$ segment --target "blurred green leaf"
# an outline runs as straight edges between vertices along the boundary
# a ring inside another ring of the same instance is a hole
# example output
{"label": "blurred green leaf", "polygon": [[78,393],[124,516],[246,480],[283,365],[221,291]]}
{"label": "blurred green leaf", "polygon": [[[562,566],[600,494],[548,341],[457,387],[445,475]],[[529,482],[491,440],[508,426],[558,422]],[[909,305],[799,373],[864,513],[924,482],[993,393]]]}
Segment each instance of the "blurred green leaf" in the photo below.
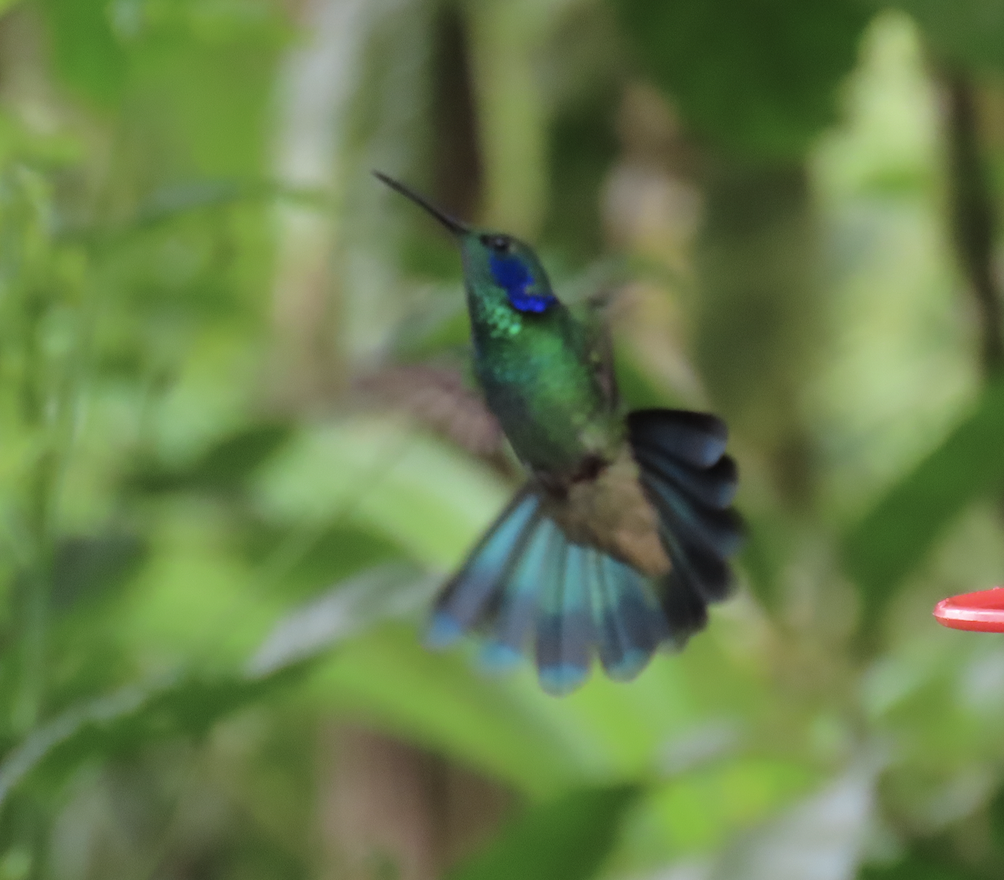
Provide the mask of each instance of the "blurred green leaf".
{"label": "blurred green leaf", "polygon": [[211,677],[193,673],[183,673],[152,682],[129,686],[113,694],[93,700],[63,714],[36,730],[0,762],[0,809],[5,804],[12,792],[29,774],[47,770],[61,777],[93,755],[129,752],[148,742],[180,734],[201,735],[220,718],[274,690],[278,684],[302,670],[290,667],[279,676],[255,679],[233,676]]}
{"label": "blurred green leaf", "polygon": [[846,534],[843,543],[848,572],[855,578],[863,600],[863,618],[867,623],[879,615],[897,591],[903,580],[923,559],[945,527],[971,502],[998,493],[1004,483],[1004,384],[999,381],[985,390],[971,414],[961,422],[939,446],[887,492],[871,511]]}
{"label": "blurred green leaf", "polygon": [[1004,70],[1004,5],[996,0],[956,0],[950,4],[938,0],[896,0],[893,5],[909,13],[922,27],[925,37],[943,58],[965,66]]}
{"label": "blurred green leaf", "polygon": [[[551,797],[579,783],[586,770],[609,775],[612,767],[593,727],[585,724],[572,707],[541,694],[535,676],[528,668],[514,676],[494,677],[477,668],[477,661],[464,651],[434,652],[424,647],[412,626],[382,627],[344,645],[312,682],[320,698],[378,723],[381,728],[406,737],[498,779],[536,799]],[[616,699],[604,704],[608,711],[622,708]]]}
{"label": "blurred green leaf", "polygon": [[[91,756],[129,753],[149,743],[179,735],[200,736],[226,715],[288,688],[309,670],[313,661],[334,644],[379,619],[399,614],[414,607],[414,574],[412,569],[379,570],[341,585],[323,601],[289,616],[266,640],[245,671],[211,674],[186,669],[130,686],[72,708],[34,731],[0,761],[0,810],[15,788],[30,775],[41,772],[61,780]],[[416,594],[426,596],[427,590],[420,584]]]}
{"label": "blurred green leaf", "polygon": [[620,824],[628,808],[636,801],[642,789],[634,784],[608,787],[600,787],[571,792],[556,800],[533,808],[505,828],[497,839],[483,851],[448,872],[447,880],[510,880],[517,877],[521,880],[585,880],[596,874],[616,842]]}
{"label": "blurred green leaf", "polygon": [[614,0],[624,26],[632,40],[642,67],[677,104],[686,121],[725,149],[755,156],[791,157],[802,154],[813,137],[835,117],[837,87],[856,61],[858,40],[871,14],[863,4],[848,0],[819,3],[767,0],[742,3],[694,0]]}
{"label": "blurred green leaf", "polygon": [[243,201],[276,201],[311,207],[321,211],[330,210],[330,196],[319,189],[289,187],[267,181],[241,181],[225,179],[191,180],[166,186],[153,193],[148,200],[139,206],[131,228],[142,228],[164,223],[191,213],[227,206]]}
{"label": "blurred green leaf", "polygon": [[492,520],[513,491],[488,469],[458,455],[452,447],[431,437],[400,418],[356,416],[307,427],[255,477],[253,484],[260,509],[272,520],[312,520],[326,525],[349,509],[353,520],[383,535],[411,553],[413,558],[431,567],[442,569],[458,564],[469,545]]}
{"label": "blurred green leaf", "polygon": [[[212,177],[252,179],[262,172],[273,85],[279,50],[289,35],[289,26],[276,3],[225,0],[213,6],[225,13],[212,20],[201,14],[211,3],[164,3],[160,8],[187,6],[180,16],[150,16],[137,27],[135,39],[130,45],[130,90],[156,106],[158,112],[137,119],[136,132],[144,138],[146,149],[157,155],[163,181],[191,178],[192,173]],[[238,11],[256,6],[264,13],[254,19],[226,15],[226,8]]]}
{"label": "blurred green leaf", "polygon": [[218,441],[194,461],[186,466],[172,468],[152,461],[141,463],[130,478],[129,483],[140,491],[153,492],[192,490],[231,492],[235,490],[262,465],[283,448],[293,435],[293,428],[289,423],[271,422],[247,426]]}
{"label": "blurred green leaf", "polygon": [[104,0],[43,0],[53,48],[53,56],[57,70],[71,88],[102,104],[112,104],[120,97],[125,83],[127,71],[127,58],[112,29],[109,13],[110,4]]}
{"label": "blurred green leaf", "polygon": [[353,522],[336,518],[336,522],[321,529],[294,523],[287,527],[248,522],[237,534],[239,549],[256,567],[275,563],[276,558],[281,560],[281,571],[276,575],[284,595],[303,598],[317,594],[318,588],[324,588],[366,568],[403,558],[407,555],[400,546],[374,530]]}
{"label": "blurred green leaf", "polygon": [[372,569],[343,584],[339,585],[291,612],[277,623],[248,664],[248,674],[255,678],[272,675],[279,670],[317,654],[331,644],[357,632],[367,624],[384,617],[405,614],[426,603],[438,583],[438,578],[421,578],[410,566],[388,565]]}

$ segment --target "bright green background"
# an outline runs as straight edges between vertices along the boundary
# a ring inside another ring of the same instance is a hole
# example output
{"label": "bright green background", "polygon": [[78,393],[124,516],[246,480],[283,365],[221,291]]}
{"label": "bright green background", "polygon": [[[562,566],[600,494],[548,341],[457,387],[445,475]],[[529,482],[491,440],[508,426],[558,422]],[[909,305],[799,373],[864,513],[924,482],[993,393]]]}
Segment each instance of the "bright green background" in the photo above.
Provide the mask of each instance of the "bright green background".
{"label": "bright green background", "polygon": [[[979,357],[980,314],[957,261],[947,81],[963,82],[976,100],[977,193],[996,210],[1004,190],[1004,6],[994,0],[808,3],[803,0],[6,0],[0,16],[0,879],[424,877],[394,848],[353,867],[341,863],[323,825],[325,797],[346,787],[322,745],[346,722],[484,776],[509,804],[508,817],[483,847],[459,859],[430,854],[454,878],[664,878],[668,880],[955,880],[1004,876],[1004,641],[937,628],[929,612],[940,597],[1004,582],[1004,385]],[[463,392],[425,370],[464,371],[466,330],[456,257],[434,225],[368,175],[374,166],[411,182],[459,213],[536,241],[560,293],[609,287],[624,395],[633,403],[713,408],[729,420],[751,538],[739,564],[742,588],[681,655],[660,657],[632,685],[598,677],[563,701],[542,695],[531,672],[486,679],[467,648],[433,656],[420,646],[428,597],[503,504],[517,479],[506,453],[465,442]]]}

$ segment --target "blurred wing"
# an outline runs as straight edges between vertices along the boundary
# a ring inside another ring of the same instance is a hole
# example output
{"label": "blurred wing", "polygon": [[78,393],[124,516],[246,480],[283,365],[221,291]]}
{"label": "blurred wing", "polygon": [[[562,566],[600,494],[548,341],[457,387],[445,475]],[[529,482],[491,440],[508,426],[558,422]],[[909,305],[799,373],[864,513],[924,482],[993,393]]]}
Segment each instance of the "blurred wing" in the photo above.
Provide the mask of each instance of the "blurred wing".
{"label": "blurred wing", "polygon": [[497,420],[478,393],[466,384],[460,370],[424,365],[409,365],[384,368],[359,377],[354,384],[355,390],[365,396],[367,402],[378,401],[408,413],[431,430],[473,453],[485,457],[501,456],[504,448],[504,436]]}
{"label": "blurred wing", "polygon": [[572,307],[571,310],[581,334],[581,349],[587,362],[591,364],[596,378],[611,408],[616,409],[619,404],[619,396],[614,369],[613,344],[608,322],[608,306],[614,295],[612,291],[605,289],[586,301]]}

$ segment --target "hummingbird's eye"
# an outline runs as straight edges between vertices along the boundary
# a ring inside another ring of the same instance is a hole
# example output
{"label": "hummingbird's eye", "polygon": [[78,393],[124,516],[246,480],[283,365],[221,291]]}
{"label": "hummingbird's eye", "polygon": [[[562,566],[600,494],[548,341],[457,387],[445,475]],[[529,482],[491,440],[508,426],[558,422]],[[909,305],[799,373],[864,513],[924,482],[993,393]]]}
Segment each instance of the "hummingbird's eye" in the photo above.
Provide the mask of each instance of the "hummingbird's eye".
{"label": "hummingbird's eye", "polygon": [[483,235],[481,238],[481,243],[490,248],[497,254],[506,254],[510,251],[511,241],[508,237],[500,235]]}

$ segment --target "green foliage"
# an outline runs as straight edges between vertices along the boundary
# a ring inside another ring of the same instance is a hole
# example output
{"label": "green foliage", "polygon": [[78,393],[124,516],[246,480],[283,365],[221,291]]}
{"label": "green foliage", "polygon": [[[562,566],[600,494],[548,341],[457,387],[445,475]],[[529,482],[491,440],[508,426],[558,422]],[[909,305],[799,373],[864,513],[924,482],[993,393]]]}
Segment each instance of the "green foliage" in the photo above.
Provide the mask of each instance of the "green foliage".
{"label": "green foliage", "polygon": [[481,853],[448,873],[449,880],[501,880],[515,876],[536,880],[581,880],[594,876],[615,843],[618,827],[626,810],[637,798],[639,791],[635,785],[572,791],[556,801],[533,808],[501,832],[496,841]]}
{"label": "green foliage", "polygon": [[923,858],[908,858],[889,867],[866,867],[860,875],[860,880],[975,880],[979,876],[956,866],[938,866]]}
{"label": "green foliage", "polygon": [[12,792],[33,773],[64,777],[96,754],[106,758],[133,753],[145,744],[182,733],[191,736],[202,736],[216,721],[249,703],[259,700],[277,684],[281,685],[290,674],[286,670],[282,678],[209,680],[188,676],[166,682],[129,688],[66,713],[36,731],[7,756],[0,768],[0,808],[8,800]]}
{"label": "green foliage", "polygon": [[845,551],[849,570],[861,590],[863,615],[866,620],[878,620],[906,576],[920,564],[940,533],[969,505],[978,500],[998,496],[1004,486],[1004,449],[1000,441],[1004,433],[1004,384],[997,382],[985,390],[972,413],[962,421],[935,450],[889,490],[845,538]]}
{"label": "green foliage", "polygon": [[784,157],[801,155],[813,137],[835,117],[837,87],[855,61],[858,41],[870,14],[865,6],[850,0],[828,3],[775,2],[767,0],[737,4],[728,2],[693,2],[659,3],[646,0],[616,0],[615,4],[636,48],[641,68],[678,101],[681,113],[697,130],[728,150],[755,156]]}
{"label": "green foliage", "polygon": [[255,470],[281,449],[292,436],[292,427],[284,422],[244,426],[233,434],[219,440],[210,448],[202,452],[197,460],[177,469],[151,462],[141,464],[129,481],[138,491],[157,492],[185,489],[194,489],[204,491],[233,491],[242,486]]}
{"label": "green foliage", "polygon": [[[978,379],[975,333],[947,234],[950,191],[936,76],[945,63],[980,93],[980,146],[991,169],[999,163],[999,92],[979,71],[1000,68],[1000,11],[994,3],[769,3],[556,0],[454,8],[446,17],[432,1],[291,4],[270,0],[22,0],[0,10],[0,878],[404,876],[437,864],[450,878],[691,876],[721,880],[786,877],[947,880],[1001,875],[1004,658],[995,640],[939,631],[929,615],[936,598],[999,582],[1004,561],[998,505],[1004,488],[1004,386]],[[715,408],[729,420],[749,532],[737,598],[714,609],[709,629],[626,685],[595,678],[562,701],[543,695],[528,667],[503,678],[483,673],[473,645],[434,654],[420,640],[429,599],[511,494],[519,466],[487,441],[462,378],[379,398],[369,392],[404,362],[465,371],[468,339],[455,255],[372,182],[373,166],[420,183],[476,219],[541,225],[540,247],[561,296],[577,304],[601,291],[610,301],[622,396],[628,405]],[[347,761],[344,729],[362,730],[363,760]]]}
{"label": "green foliage", "polygon": [[1004,66],[1004,9],[992,0],[974,0],[948,5],[932,0],[907,0],[894,4],[916,18],[939,56],[958,65],[980,69],[1001,70]]}
{"label": "green foliage", "polygon": [[69,85],[95,101],[111,105],[122,95],[127,74],[127,56],[112,30],[112,22],[109,16],[109,5],[101,0],[85,0],[78,2],[71,0],[47,0],[45,6],[52,43],[53,56],[59,73]]}

